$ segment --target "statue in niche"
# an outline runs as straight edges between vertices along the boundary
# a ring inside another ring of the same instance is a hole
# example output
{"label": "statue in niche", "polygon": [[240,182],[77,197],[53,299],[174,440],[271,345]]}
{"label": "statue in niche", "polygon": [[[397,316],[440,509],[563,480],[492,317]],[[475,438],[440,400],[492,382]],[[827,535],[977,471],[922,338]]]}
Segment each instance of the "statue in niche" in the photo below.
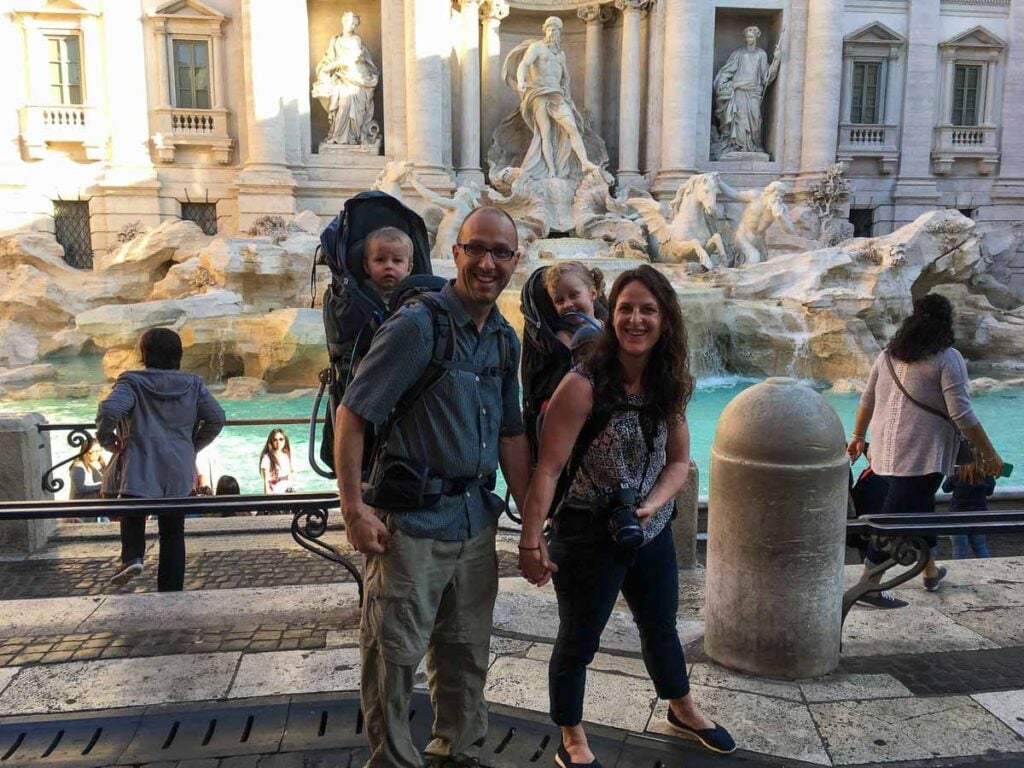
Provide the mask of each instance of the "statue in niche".
{"label": "statue in niche", "polygon": [[631,197],[626,202],[639,212],[654,241],[653,261],[667,263],[682,263],[695,259],[707,270],[712,270],[717,266],[708,252],[715,252],[721,262],[727,261],[727,251],[722,237],[717,228],[717,206],[718,196],[724,185],[717,172],[694,175],[679,187],[667,213],[658,201],[642,197]]}
{"label": "statue in niche", "polygon": [[762,33],[758,26],[749,26],[744,30],[745,46],[734,51],[715,77],[713,85],[717,131],[712,137],[712,159],[726,159],[754,155],[768,159],[763,144],[763,100],[766,90],[777,77],[782,54],[781,45],[777,45],[770,65],[766,51],[756,44]]}
{"label": "statue in niche", "polygon": [[489,157],[492,174],[511,166],[520,168],[525,176],[538,179],[549,178],[578,180],[607,162],[607,151],[602,140],[590,131],[570,96],[569,73],[561,41],[563,22],[557,17],[550,17],[543,24],[544,39],[528,40],[516,46],[504,60],[501,77],[520,95],[520,108],[505,118],[495,131]]}
{"label": "statue in niche", "polygon": [[321,146],[339,145],[372,148],[380,148],[380,127],[373,118],[374,108],[374,93],[379,81],[379,71],[355,30],[360,22],[359,16],[349,10],[342,15],[342,33],[332,38],[316,69],[316,79],[311,94],[318,99],[328,114],[330,123],[328,135]]}
{"label": "statue in niche", "polygon": [[762,190],[756,189],[737,191],[724,182],[718,181],[723,197],[735,201],[748,203],[741,216],[734,235],[733,244],[736,252],[733,266],[747,266],[768,260],[768,248],[765,241],[765,234],[776,221],[784,231],[791,234],[795,233],[795,228],[789,214],[789,209],[783,199],[789,188],[781,181],[772,182]]}

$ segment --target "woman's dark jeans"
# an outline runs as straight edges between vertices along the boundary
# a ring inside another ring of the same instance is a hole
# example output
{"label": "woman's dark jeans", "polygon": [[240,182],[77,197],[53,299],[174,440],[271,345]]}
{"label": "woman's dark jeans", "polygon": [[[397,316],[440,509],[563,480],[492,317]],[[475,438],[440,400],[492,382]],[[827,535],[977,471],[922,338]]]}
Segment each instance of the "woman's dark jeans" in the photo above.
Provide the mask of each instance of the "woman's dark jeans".
{"label": "woman's dark jeans", "polygon": [[689,691],[685,660],[676,625],[678,605],[678,575],[670,526],[639,550],[627,552],[614,543],[603,524],[594,524],[586,514],[585,524],[557,520],[549,554],[559,567],[553,578],[558,601],[560,626],[549,666],[550,713],[553,720],[558,726],[575,726],[582,720],[586,670],[599,647],[600,638],[621,590],[629,605],[639,629],[643,659],[660,699],[675,699],[685,696]]}
{"label": "woman's dark jeans", "polygon": [[[158,591],[184,591],[185,560],[184,515],[179,512],[158,514],[159,542]],[[143,561],[145,552],[145,519],[141,517],[127,517],[120,520],[120,528],[122,548],[121,555],[122,564],[126,565],[136,560]]]}
{"label": "woman's dark jeans", "polygon": [[[925,475],[904,477],[886,476],[888,490],[880,514],[888,515],[909,514],[927,514],[936,512],[935,496],[941,484],[943,475],[939,472]],[[888,555],[878,548],[874,537],[872,537],[865,560],[867,565],[878,565],[888,560]],[[937,536],[925,536],[926,541],[933,549],[937,544]]]}

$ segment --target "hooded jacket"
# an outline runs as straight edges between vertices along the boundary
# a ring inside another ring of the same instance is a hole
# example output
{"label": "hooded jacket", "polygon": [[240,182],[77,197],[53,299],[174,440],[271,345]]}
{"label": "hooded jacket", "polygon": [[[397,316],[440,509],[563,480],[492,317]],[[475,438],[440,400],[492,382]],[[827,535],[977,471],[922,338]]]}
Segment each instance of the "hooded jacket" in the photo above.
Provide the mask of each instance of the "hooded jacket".
{"label": "hooded jacket", "polygon": [[197,375],[176,370],[146,369],[121,373],[108,397],[100,403],[97,415],[97,437],[101,446],[116,453],[105,474],[103,489],[105,495],[153,498],[189,496],[193,488],[196,452],[211,443],[224,426],[225,413]]}

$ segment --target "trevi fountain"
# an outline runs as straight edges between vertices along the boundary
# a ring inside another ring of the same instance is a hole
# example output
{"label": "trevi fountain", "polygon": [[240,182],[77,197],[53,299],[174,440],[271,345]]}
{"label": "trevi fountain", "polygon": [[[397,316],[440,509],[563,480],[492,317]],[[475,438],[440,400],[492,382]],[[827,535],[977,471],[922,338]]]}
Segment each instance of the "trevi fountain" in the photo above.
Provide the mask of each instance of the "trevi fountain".
{"label": "trevi fountain", "polygon": [[[91,420],[96,398],[120,372],[138,365],[137,339],[147,327],[173,326],[185,341],[184,367],[204,375],[226,401],[229,417],[309,415],[311,390],[327,360],[319,303],[328,273],[314,264],[319,233],[348,197],[371,187],[398,197],[421,214],[430,231],[434,272],[452,275],[451,247],[465,215],[480,204],[503,208],[517,221],[524,259],[499,305],[520,329],[519,288],[532,270],[562,258],[600,267],[609,278],[638,263],[651,262],[671,279],[684,310],[699,387],[691,414],[697,459],[706,455],[717,414],[730,395],[763,376],[794,375],[827,392],[847,424],[870,365],[916,297],[936,290],[955,304],[957,346],[969,362],[979,408],[1008,461],[1024,457],[1024,317],[1020,219],[1024,211],[1024,141],[1002,127],[1024,117],[1024,14],[1019,3],[986,3],[981,25],[954,10],[971,2],[852,3],[839,0],[618,0],[614,2],[430,0],[156,2],[115,0],[69,3],[35,1],[0,21],[32,97],[0,107],[13,115],[0,126],[0,270],[0,408],[41,411],[56,421]],[[236,430],[249,441],[236,474],[253,491],[258,435]],[[64,64],[57,85],[33,69],[49,44]],[[972,102],[965,97],[974,67],[984,76]]]}

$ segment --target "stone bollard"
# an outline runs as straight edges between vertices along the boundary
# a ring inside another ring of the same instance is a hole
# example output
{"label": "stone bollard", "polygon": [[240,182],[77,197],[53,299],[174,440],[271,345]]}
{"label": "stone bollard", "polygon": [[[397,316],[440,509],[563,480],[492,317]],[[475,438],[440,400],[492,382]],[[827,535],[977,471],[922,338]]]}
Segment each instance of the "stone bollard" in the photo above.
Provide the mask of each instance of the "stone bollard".
{"label": "stone bollard", "polygon": [[687,483],[675,499],[676,515],[672,522],[672,534],[676,552],[677,566],[678,570],[688,570],[697,566],[696,546],[698,529],[698,511],[699,471],[696,465],[691,459]]}
{"label": "stone bollard", "polygon": [[[23,414],[0,414],[0,500],[10,501],[51,499],[53,494],[44,493],[41,485],[43,472],[52,465],[49,437],[39,432],[38,425],[45,423],[45,418],[37,413]],[[0,547],[31,553],[45,546],[49,535],[56,529],[56,521],[48,519],[0,522]]]}
{"label": "stone bollard", "polygon": [[839,664],[846,513],[849,465],[845,453],[844,430],[836,413],[819,394],[789,378],[771,378],[734,397],[719,418],[711,458],[707,561],[705,651],[716,663],[754,675],[793,679],[819,676],[833,671]]}

